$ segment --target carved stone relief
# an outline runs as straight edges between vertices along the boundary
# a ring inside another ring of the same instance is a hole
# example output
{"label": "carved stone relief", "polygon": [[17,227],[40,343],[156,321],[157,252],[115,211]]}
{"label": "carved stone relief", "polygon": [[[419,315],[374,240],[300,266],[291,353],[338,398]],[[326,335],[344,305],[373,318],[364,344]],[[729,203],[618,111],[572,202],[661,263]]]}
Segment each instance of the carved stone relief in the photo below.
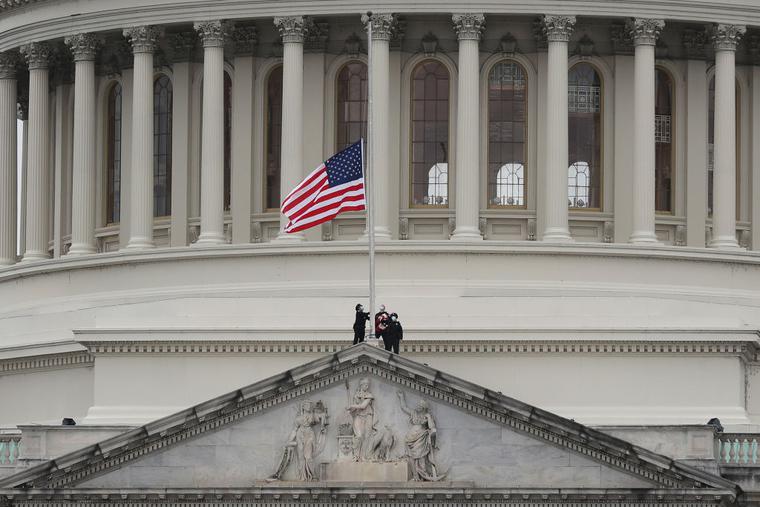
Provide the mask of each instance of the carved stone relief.
{"label": "carved stone relief", "polygon": [[283,449],[282,456],[276,470],[270,478],[272,480],[279,480],[287,469],[295,454],[298,478],[302,481],[311,481],[317,479],[315,460],[324,449],[328,423],[329,425],[327,410],[322,401],[313,402],[308,399],[300,403],[299,412],[294,421],[294,427]]}

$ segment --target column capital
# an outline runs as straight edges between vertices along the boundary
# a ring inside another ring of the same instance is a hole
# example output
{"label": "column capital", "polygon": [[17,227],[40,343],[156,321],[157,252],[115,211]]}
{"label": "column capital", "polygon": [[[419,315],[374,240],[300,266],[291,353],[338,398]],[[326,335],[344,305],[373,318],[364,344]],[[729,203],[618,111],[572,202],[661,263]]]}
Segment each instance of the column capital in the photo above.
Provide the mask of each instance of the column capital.
{"label": "column capital", "polygon": [[568,42],[572,33],[576,20],[576,16],[554,15],[544,15],[542,21],[543,27],[543,31],[547,38],[548,42]]}
{"label": "column capital", "polygon": [[452,15],[452,21],[459,40],[473,40],[480,41],[481,36],[485,28],[485,16],[481,13],[457,13]]}
{"label": "column capital", "polygon": [[18,54],[12,51],[7,51],[0,53],[0,79],[16,79],[17,75],[17,70]]}
{"label": "column capital", "polygon": [[307,19],[303,16],[290,16],[288,17],[274,17],[274,23],[280,33],[283,43],[298,43],[303,44],[308,28],[308,24]]}
{"label": "column capital", "polygon": [[35,42],[23,45],[19,49],[20,53],[24,56],[30,70],[37,69],[47,69],[50,63],[51,51],[50,45],[45,42]]}
{"label": "column capital", "polygon": [[661,19],[643,18],[633,18],[628,21],[628,29],[630,30],[634,45],[636,46],[643,45],[655,45],[658,37],[665,25],[665,21]]}
{"label": "column capital", "polygon": [[161,28],[156,26],[146,25],[124,29],[123,33],[124,37],[128,38],[132,47],[133,53],[153,53],[157,48],[158,40],[161,35]]}
{"label": "column capital", "polygon": [[100,39],[94,33],[82,33],[64,38],[64,42],[70,49],[75,61],[91,61],[95,60],[96,55],[101,43]]}
{"label": "column capital", "polygon": [[232,28],[232,24],[226,21],[220,20],[212,20],[208,21],[194,22],[194,28],[198,33],[202,41],[203,47],[224,47],[226,41]]}
{"label": "column capital", "polygon": [[258,42],[258,35],[256,26],[238,26],[233,31],[231,36],[234,44],[235,56],[249,56],[253,55]]}
{"label": "column capital", "polygon": [[712,36],[713,46],[716,51],[735,51],[739,41],[746,32],[746,26],[740,25],[716,24],[713,28]]}
{"label": "column capital", "polygon": [[374,13],[370,16],[362,15],[362,22],[368,29],[369,22],[372,21],[372,38],[375,40],[381,40],[390,41],[396,32],[398,27],[397,19],[395,14],[385,13]]}

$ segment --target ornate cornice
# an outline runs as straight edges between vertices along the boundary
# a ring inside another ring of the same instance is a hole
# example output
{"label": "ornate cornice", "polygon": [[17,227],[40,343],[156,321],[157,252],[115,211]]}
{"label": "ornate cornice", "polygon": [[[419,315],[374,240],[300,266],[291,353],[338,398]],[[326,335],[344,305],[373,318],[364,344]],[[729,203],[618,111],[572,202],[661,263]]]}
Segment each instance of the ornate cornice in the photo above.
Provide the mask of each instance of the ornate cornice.
{"label": "ornate cornice", "polygon": [[158,26],[145,25],[124,29],[123,34],[129,41],[132,47],[133,53],[154,53],[156,50],[158,45],[158,41],[161,35],[161,30]]}
{"label": "ornate cornice", "polygon": [[740,40],[746,32],[746,26],[740,25],[716,24],[713,28],[712,36],[713,46],[716,51],[735,51]]}
{"label": "ornate cornice", "polygon": [[576,16],[554,15],[545,15],[542,19],[544,33],[548,42],[567,42],[570,40],[576,20]]}
{"label": "ornate cornice", "polygon": [[237,26],[232,32],[231,36],[234,46],[234,51],[236,56],[251,56],[254,54],[258,41],[258,32],[256,26],[251,25],[247,26]]}
{"label": "ornate cornice", "polygon": [[16,79],[17,75],[18,55],[15,51],[8,51],[0,53],[0,79]]}
{"label": "ornate cornice", "polygon": [[34,42],[22,46],[18,49],[25,59],[30,70],[37,69],[46,69],[49,67],[51,56],[51,48],[49,44],[45,42]]}
{"label": "ornate cornice", "polygon": [[280,33],[283,43],[303,43],[304,41],[309,27],[307,18],[303,16],[290,16],[286,17],[274,17],[274,23]]}
{"label": "ornate cornice", "polygon": [[395,14],[385,13],[374,13],[370,16],[364,15],[362,17],[362,22],[367,30],[371,19],[372,24],[372,36],[373,40],[381,40],[390,41],[395,34],[398,26],[397,19]]}
{"label": "ornate cornice", "polygon": [[82,33],[64,38],[64,42],[70,49],[75,61],[94,61],[101,43],[101,42],[97,35],[93,33]]}
{"label": "ornate cornice", "polygon": [[204,48],[209,47],[224,47],[227,39],[232,28],[232,24],[222,20],[213,20],[209,21],[203,21],[194,23],[194,28],[198,33]]}
{"label": "ornate cornice", "polygon": [[631,33],[634,45],[655,45],[658,37],[664,27],[665,23],[663,19],[639,18],[634,18],[629,20],[627,26]]}
{"label": "ornate cornice", "polygon": [[485,18],[483,14],[479,13],[458,13],[452,15],[452,21],[459,40],[471,40],[480,41],[483,32],[485,28]]}
{"label": "ornate cornice", "polygon": [[87,351],[76,351],[63,353],[26,357],[22,357],[0,360],[0,376],[12,374],[51,370],[88,367],[94,365],[94,356]]}

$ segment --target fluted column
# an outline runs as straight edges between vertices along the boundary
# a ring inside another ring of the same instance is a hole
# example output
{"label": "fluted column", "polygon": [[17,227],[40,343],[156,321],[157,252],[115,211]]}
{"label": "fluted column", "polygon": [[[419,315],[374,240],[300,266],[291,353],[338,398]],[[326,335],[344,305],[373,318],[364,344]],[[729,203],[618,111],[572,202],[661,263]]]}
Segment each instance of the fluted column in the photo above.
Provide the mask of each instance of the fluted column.
{"label": "fluted column", "polygon": [[50,55],[50,48],[45,42],[25,44],[20,49],[28,64],[30,74],[29,91],[28,149],[25,251],[22,262],[41,260],[48,258],[50,198],[49,193],[50,164],[48,147],[50,139],[49,132],[49,82],[48,67]]}
{"label": "fluted column", "polygon": [[224,226],[224,47],[229,25],[220,20],[194,23],[194,28],[199,33],[204,49],[202,114],[203,120],[201,138],[202,149],[201,172],[201,232],[196,244],[203,245],[225,244]]}
{"label": "fluted column", "polygon": [[655,44],[658,36],[664,25],[664,20],[637,18],[630,21],[629,26],[635,46],[634,67],[634,109],[633,150],[633,207],[632,211],[633,227],[629,242],[636,244],[651,244],[658,243],[655,233]]}
{"label": "fluted column", "polygon": [[159,36],[159,28],[152,26],[141,26],[124,30],[124,36],[130,40],[134,54],[133,78],[130,193],[129,214],[130,235],[126,248],[136,250],[154,248],[153,235],[153,158],[154,154],[153,139],[153,56]]}
{"label": "fluted column", "polygon": [[396,27],[396,18],[391,14],[374,14],[369,18],[364,17],[365,24],[371,20],[372,26],[372,36],[371,45],[372,57],[370,74],[372,99],[371,119],[372,127],[372,145],[369,151],[372,181],[370,182],[372,194],[371,203],[374,209],[374,232],[376,240],[386,240],[391,238],[389,209],[390,173],[389,154],[390,150],[389,105],[390,82],[389,44]]}
{"label": "fluted column", "polygon": [[66,37],[65,42],[71,49],[75,62],[74,106],[73,161],[72,196],[72,241],[68,256],[96,253],[95,239],[96,175],[96,100],[94,63],[98,45],[98,40],[94,34],[87,33]]}
{"label": "fluted column", "polygon": [[458,96],[456,139],[456,226],[451,240],[483,240],[479,230],[480,190],[480,160],[479,121],[480,115],[479,94],[479,42],[486,22],[483,14],[466,13],[453,15],[452,20],[458,37],[459,51]]}
{"label": "fluted column", "polygon": [[737,43],[746,30],[744,26],[718,24],[714,27],[713,40],[715,55],[715,92],[713,190],[713,236],[708,246],[712,248],[731,249],[740,248],[736,239],[736,135],[735,56]]}
{"label": "fluted column", "polygon": [[10,265],[16,263],[17,187],[17,104],[16,55],[11,53],[0,53],[0,265]]}
{"label": "fluted column", "polygon": [[549,242],[567,242],[572,241],[569,231],[568,220],[568,63],[568,42],[575,23],[575,16],[546,15],[543,20],[544,28],[548,44],[547,67],[546,129],[545,184],[543,190],[545,194],[544,203],[545,225],[542,240]]}
{"label": "fluted column", "polygon": [[[307,29],[304,16],[276,17],[273,22],[279,30],[282,37],[283,47],[283,91],[281,157],[281,200],[302,180],[304,174],[303,159],[303,48],[304,38]],[[289,220],[281,214],[281,226],[277,241],[304,241],[303,233],[285,233],[284,228]]]}

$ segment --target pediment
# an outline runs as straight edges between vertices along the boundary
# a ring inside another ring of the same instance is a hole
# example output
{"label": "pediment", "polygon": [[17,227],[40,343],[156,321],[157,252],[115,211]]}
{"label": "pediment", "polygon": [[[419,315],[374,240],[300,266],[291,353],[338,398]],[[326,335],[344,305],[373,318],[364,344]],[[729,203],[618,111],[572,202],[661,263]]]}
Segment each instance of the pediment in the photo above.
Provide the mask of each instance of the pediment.
{"label": "pediment", "polygon": [[1,480],[0,488],[32,490],[144,491],[202,489],[270,492],[290,488],[344,488],[423,487],[431,490],[503,491],[659,491],[687,491],[717,499],[737,496],[736,485],[717,476],[676,463],[668,458],[407,359],[367,345],[358,345],[257,383]]}

